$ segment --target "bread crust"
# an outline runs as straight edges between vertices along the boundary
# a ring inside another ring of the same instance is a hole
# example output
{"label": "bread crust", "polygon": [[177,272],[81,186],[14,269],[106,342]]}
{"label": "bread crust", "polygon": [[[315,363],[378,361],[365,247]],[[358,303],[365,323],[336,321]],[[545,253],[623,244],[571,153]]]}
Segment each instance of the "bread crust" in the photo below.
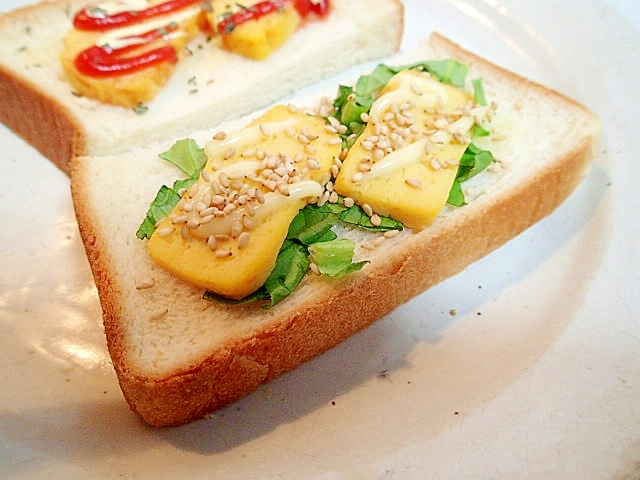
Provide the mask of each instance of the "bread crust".
{"label": "bread crust", "polygon": [[[47,75],[38,83],[31,78],[28,71],[23,71],[7,59],[0,59],[0,121],[35,148],[64,172],[69,174],[71,157],[107,154],[94,144],[99,137],[106,138],[108,134],[94,129],[93,123],[100,111],[128,110],[108,105],[81,104],[82,100],[73,93],[70,85],[61,96],[58,84],[62,75],[58,59],[61,49],[54,55],[49,55],[46,66],[39,65],[37,69],[47,69]],[[0,32],[11,29],[6,47],[13,56],[25,46],[19,43],[30,39],[31,34],[24,32],[14,33],[15,25],[27,24],[32,21],[38,24],[56,11],[58,22],[63,11],[66,15],[88,2],[84,0],[54,0],[39,3],[14,10],[0,16]],[[394,41],[384,46],[385,54],[398,50],[402,38],[403,26],[403,6],[399,0],[389,0],[385,3],[392,5],[395,15],[390,17],[389,30],[394,32]],[[259,88],[254,86],[247,98],[256,98],[234,109],[230,108],[227,116],[216,121],[229,120],[232,115],[239,116],[261,106]],[[112,149],[126,145],[134,146],[137,142],[138,132],[129,132],[126,128],[121,134],[110,141]],[[182,134],[169,116],[166,127],[156,125],[150,130],[159,130],[166,136]],[[57,26],[58,36],[54,38],[46,38],[42,41],[51,44],[61,43],[62,37],[71,24],[67,18],[63,17],[68,24]],[[336,72],[328,64],[314,72],[314,82]],[[300,84],[294,82],[282,95],[288,94],[308,83],[304,78]],[[212,123],[204,121],[205,115],[199,115],[203,118],[202,125],[193,124],[195,128],[201,128]],[[264,97],[274,101],[274,91],[264,92]],[[268,59],[263,61],[266,69],[272,68]],[[112,121],[113,123],[130,121],[124,118]],[[179,110],[180,103],[176,103],[171,111]],[[192,72],[189,77],[194,76],[200,72]],[[349,0],[342,3],[358,3]],[[181,95],[188,95],[187,89]],[[147,117],[154,114],[148,111]],[[15,38],[22,35],[25,39]],[[167,115],[164,111],[158,115]],[[381,47],[374,47],[381,52]],[[198,117],[195,111],[193,116]]]}
{"label": "bread crust", "polygon": [[[169,373],[153,374],[136,366],[128,342],[125,313],[126,286],[115,271],[108,238],[92,217],[88,162],[73,162],[72,189],[80,229],[95,277],[103,308],[105,329],[110,352],[124,396],[131,407],[144,421],[154,426],[173,426],[187,423],[243,397],[269,381],[327,350],[386,315],[402,304],[434,285],[462,271],[471,263],[485,256],[555,210],[576,188],[590,165],[599,131],[599,122],[586,108],[556,92],[524,79],[484,60],[438,34],[432,34],[430,44],[435,52],[461,60],[485,77],[499,77],[570,109],[576,109],[575,115],[585,122],[584,133],[543,169],[534,169],[526,182],[514,185],[500,194],[479,196],[470,206],[454,210],[436,221],[434,227],[404,236],[394,248],[388,248],[362,270],[336,281],[314,278],[267,314],[258,307],[238,306],[238,317],[254,319],[257,326],[220,343],[206,355],[178,366]],[[224,307],[213,307],[204,314],[210,318],[222,314]]]}

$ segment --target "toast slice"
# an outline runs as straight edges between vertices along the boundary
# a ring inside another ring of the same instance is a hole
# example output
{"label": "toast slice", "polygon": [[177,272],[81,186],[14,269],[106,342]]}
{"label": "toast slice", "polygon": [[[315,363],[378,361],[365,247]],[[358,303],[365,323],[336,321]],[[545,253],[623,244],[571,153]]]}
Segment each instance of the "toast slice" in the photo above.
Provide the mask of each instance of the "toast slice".
{"label": "toast slice", "polygon": [[104,155],[126,151],[131,146],[183,135],[248,113],[288,95],[303,87],[363,62],[388,55],[399,49],[403,31],[403,6],[399,0],[333,0],[330,14],[321,20],[304,23],[283,46],[263,61],[251,60],[210,45],[204,33],[187,45],[188,55],[181,59],[169,81],[144,109],[130,109],[106,104],[76,95],[64,75],[60,60],[65,35],[70,28],[72,15],[87,4],[88,0],[52,0],[17,9],[0,16],[0,121],[26,140],[62,170],[68,174],[70,157],[81,155]]}
{"label": "toast slice", "polygon": [[[203,300],[203,291],[160,269],[147,254],[144,241],[136,239],[135,232],[159,186],[176,180],[176,169],[157,158],[158,153],[166,150],[172,142],[162,142],[122,154],[74,160],[71,181],[78,222],[102,303],[108,348],[124,395],[131,408],[151,426],[169,426],[189,422],[242,397],[268,381],[323,352],[392,311],[396,307],[481,258],[550,213],[572,193],[588,170],[600,130],[600,121],[589,110],[565,96],[506,71],[465,50],[438,34],[434,34],[409,55],[387,61],[388,65],[403,65],[415,60],[455,58],[467,64],[473,76],[482,78],[487,98],[496,103],[495,132],[483,146],[493,152],[496,164],[467,182],[467,206],[445,209],[431,225],[416,233],[407,229],[370,251],[357,250],[371,262],[361,270],[337,280],[308,274],[295,292],[268,311],[254,304],[231,305]],[[190,135],[197,141],[212,137],[211,129]],[[249,122],[248,118],[224,126],[228,132]],[[369,233],[354,234],[359,245],[371,238]]]}

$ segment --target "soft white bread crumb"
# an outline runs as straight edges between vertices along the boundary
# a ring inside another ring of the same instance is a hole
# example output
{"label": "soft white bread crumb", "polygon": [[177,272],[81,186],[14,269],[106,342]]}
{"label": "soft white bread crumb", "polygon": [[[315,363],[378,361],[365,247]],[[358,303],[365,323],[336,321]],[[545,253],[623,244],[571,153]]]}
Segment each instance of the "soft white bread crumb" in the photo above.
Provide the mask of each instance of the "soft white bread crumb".
{"label": "soft white bread crumb", "polygon": [[[435,33],[411,55],[387,61],[398,66],[412,60],[455,57],[469,65],[473,76],[482,77],[488,99],[497,103],[496,126],[504,140],[489,143],[500,165],[472,179],[475,194],[466,207],[445,210],[432,225],[416,234],[407,231],[383,241],[375,250],[360,253],[372,262],[360,271],[337,281],[310,275],[292,295],[269,311],[253,305],[229,306],[202,300],[202,292],[158,268],[145,252],[145,243],[135,238],[135,232],[160,184],[170,184],[177,177],[177,171],[156,156],[172,143],[168,141],[124,154],[75,160],[72,172],[72,189],[79,225],[100,295],[109,350],[124,394],[132,409],[151,425],[176,425],[192,420],[242,397],[273,378],[332,347],[431,286],[463,270],[466,266],[495,249],[552,211],[574,190],[588,169],[600,128],[599,120],[585,108],[566,97],[509,73],[467,52]],[[214,134],[210,131],[193,134],[199,141]],[[224,127],[230,131],[249,120],[245,119]]]}
{"label": "soft white bread crumb", "polygon": [[64,37],[70,27],[73,14],[87,4],[87,0],[55,0],[16,10],[0,17],[0,120],[24,138],[65,172],[73,155],[103,155],[126,151],[133,145],[144,145],[153,141],[179,136],[243,115],[351,66],[396,52],[399,47],[403,30],[403,8],[399,0],[333,0],[330,15],[325,19],[305,23],[278,51],[264,61],[253,61],[212,46],[203,34],[189,45],[190,54],[179,63],[172,77],[143,114],[75,95],[64,76],[59,59]]}

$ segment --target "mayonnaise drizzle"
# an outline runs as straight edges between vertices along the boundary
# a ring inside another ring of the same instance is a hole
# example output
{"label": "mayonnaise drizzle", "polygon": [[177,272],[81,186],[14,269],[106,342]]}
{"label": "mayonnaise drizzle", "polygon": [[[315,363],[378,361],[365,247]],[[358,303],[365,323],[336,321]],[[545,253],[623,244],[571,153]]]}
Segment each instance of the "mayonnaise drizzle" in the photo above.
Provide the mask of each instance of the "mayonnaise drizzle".
{"label": "mayonnaise drizzle", "polygon": [[154,4],[148,0],[113,0],[111,1],[104,1],[87,8],[87,15],[94,18],[103,18],[124,12],[144,10]]}
{"label": "mayonnaise drizzle", "polygon": [[[323,188],[319,183],[313,180],[305,180],[288,185],[289,195],[287,196],[277,192],[271,192],[264,195],[265,199],[264,203],[254,205],[251,217],[254,222],[260,222],[269,216],[282,209],[289,203],[307,198],[317,198],[322,194]],[[242,220],[243,216],[249,215],[247,206],[236,208],[231,214],[216,218],[216,219],[208,223],[202,224],[190,232],[195,236],[201,238],[206,239],[212,235],[221,235],[228,234],[232,228],[233,224]]]}
{"label": "mayonnaise drizzle", "polygon": [[[172,23],[179,23],[197,15],[201,12],[201,8],[197,5],[169,14],[171,15],[155,18],[149,20],[138,24],[109,31],[100,37],[96,45],[102,47],[109,47],[113,49],[118,49],[143,43],[139,36],[150,31],[163,28]],[[179,30],[168,35],[164,38],[173,38],[185,34]]]}

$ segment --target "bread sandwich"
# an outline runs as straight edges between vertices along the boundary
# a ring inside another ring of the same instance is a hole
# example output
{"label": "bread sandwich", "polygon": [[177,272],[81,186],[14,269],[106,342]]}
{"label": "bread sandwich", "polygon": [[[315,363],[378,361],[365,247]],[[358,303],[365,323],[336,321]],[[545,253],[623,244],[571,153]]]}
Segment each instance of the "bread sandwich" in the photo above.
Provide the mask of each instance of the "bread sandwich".
{"label": "bread sandwich", "polygon": [[403,6],[399,0],[321,0],[276,0],[237,2],[218,0],[50,0],[13,10],[0,16],[0,121],[26,140],[64,171],[68,173],[70,157],[82,155],[102,155],[125,151],[132,146],[177,136],[246,114],[286,96],[303,87],[365,61],[388,55],[398,50],[403,32]]}
{"label": "bread sandwich", "polygon": [[[180,140],[168,139],[114,154],[72,160],[71,187],[80,231],[99,293],[109,351],[123,394],[131,409],[152,426],[173,426],[190,422],[243,397],[270,380],[319,355],[437,283],[456,274],[554,211],[574,190],[589,170],[601,123],[588,109],[559,93],[502,69],[435,32],[412,52],[386,59],[379,68],[331,88],[214,128],[194,131]],[[169,208],[152,211],[163,191],[176,197]],[[261,138],[282,138],[271,156]],[[200,158],[195,176],[179,161]],[[295,252],[281,262],[276,260],[289,247],[308,256],[301,260]],[[282,154],[295,143],[299,153]],[[325,229],[325,218],[340,219]],[[263,200],[268,194],[281,200]]]}

